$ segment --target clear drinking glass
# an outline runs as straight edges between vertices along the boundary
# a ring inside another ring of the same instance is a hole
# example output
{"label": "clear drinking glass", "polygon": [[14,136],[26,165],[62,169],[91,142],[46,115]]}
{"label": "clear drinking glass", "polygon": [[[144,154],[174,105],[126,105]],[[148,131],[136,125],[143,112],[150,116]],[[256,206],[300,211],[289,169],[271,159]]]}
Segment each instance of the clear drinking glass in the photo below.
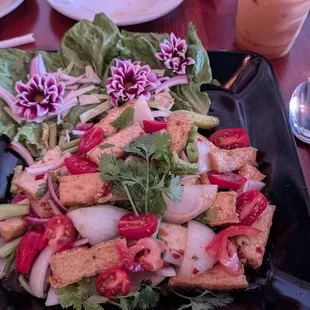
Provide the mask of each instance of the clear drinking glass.
{"label": "clear drinking glass", "polygon": [[238,0],[238,5],[236,21],[236,42],[240,49],[256,52],[270,59],[280,58],[284,56],[288,53],[300,31],[310,9],[310,0]]}

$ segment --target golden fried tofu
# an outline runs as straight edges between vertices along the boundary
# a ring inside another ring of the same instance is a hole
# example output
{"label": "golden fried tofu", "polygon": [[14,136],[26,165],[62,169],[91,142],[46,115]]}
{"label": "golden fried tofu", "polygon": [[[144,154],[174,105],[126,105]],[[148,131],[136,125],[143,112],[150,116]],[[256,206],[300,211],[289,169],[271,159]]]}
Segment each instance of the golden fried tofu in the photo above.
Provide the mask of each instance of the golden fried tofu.
{"label": "golden fried tofu", "polygon": [[239,169],[246,164],[251,164],[253,165],[256,159],[257,149],[250,147],[244,148],[238,148],[230,150],[222,149],[218,149],[210,153],[211,169],[217,172],[231,172]]}
{"label": "golden fried tofu", "polygon": [[68,207],[73,206],[90,205],[94,204],[98,202],[103,202],[102,200],[107,198],[103,196],[104,186],[106,183],[101,180],[100,173],[86,173],[88,174],[70,175],[58,177],[59,185],[59,195],[60,201],[64,206]]}
{"label": "golden fried tofu", "polygon": [[265,175],[260,172],[257,168],[250,164],[244,164],[246,165],[242,166],[238,172],[238,174],[246,178],[247,179],[251,180],[262,181],[265,177]]}
{"label": "golden fried tofu", "polygon": [[179,156],[186,146],[189,134],[194,123],[190,115],[182,113],[183,112],[175,112],[171,114],[171,115],[168,119],[167,127],[167,131],[170,136],[171,136],[171,140],[170,151],[173,152],[175,151]]}
{"label": "golden fried tofu", "polygon": [[245,260],[247,264],[254,268],[258,268],[262,263],[265,251],[265,247],[268,240],[269,234],[272,224],[273,215],[276,207],[272,205],[268,205],[266,209],[262,213],[259,217],[251,226],[258,229],[262,232],[256,237],[247,237],[248,241],[240,247],[238,251],[240,259]]}
{"label": "golden fried tofu", "polygon": [[50,265],[52,274],[49,278],[49,282],[54,289],[57,289],[78,281],[85,277],[91,277],[103,271],[123,266],[123,264],[117,249],[117,243],[126,243],[126,240],[122,238],[119,238],[103,242],[102,242],[90,248],[82,247],[75,248],[54,254],[50,260]]}
{"label": "golden fried tofu", "polygon": [[241,275],[236,276],[226,273],[223,269],[220,264],[216,264],[213,268],[204,273],[198,275],[194,275],[189,278],[183,278],[178,275],[169,279],[168,287],[173,288],[178,288],[196,290],[228,290],[245,288],[249,285],[244,274],[244,269]]}
{"label": "golden fried tofu", "polygon": [[205,211],[205,218],[208,222],[208,225],[213,226],[218,226],[230,224],[234,224],[239,222],[238,214],[236,211],[236,203],[237,193],[233,191],[228,192],[217,192],[215,201],[211,207]]}
{"label": "golden fried tofu", "polygon": [[[130,142],[140,136],[145,134],[142,128],[137,123],[127,127],[116,133],[108,138],[104,139],[102,143],[91,150],[87,154],[87,158],[95,163],[99,166],[100,158],[103,153],[112,153],[117,160],[125,155],[124,147],[128,146]],[[102,149],[100,146],[105,144],[109,144],[113,145],[113,146]]]}
{"label": "golden fried tofu", "polygon": [[103,129],[105,136],[106,137],[110,136],[117,132],[117,130],[110,124],[114,121],[129,107],[133,107],[133,103],[129,102],[124,105],[123,106],[114,108],[110,110],[107,114],[100,122],[95,125],[95,127],[99,127],[99,128]]}

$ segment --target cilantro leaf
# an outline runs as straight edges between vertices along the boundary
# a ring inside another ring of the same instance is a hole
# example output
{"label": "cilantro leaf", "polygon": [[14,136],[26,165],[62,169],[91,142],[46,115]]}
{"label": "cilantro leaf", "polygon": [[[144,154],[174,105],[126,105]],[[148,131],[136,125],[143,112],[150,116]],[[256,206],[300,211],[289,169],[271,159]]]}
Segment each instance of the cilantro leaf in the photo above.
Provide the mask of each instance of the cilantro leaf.
{"label": "cilantro leaf", "polygon": [[120,130],[124,128],[133,124],[134,116],[134,108],[130,107],[127,107],[111,124],[116,130]]}
{"label": "cilantro leaf", "polygon": [[152,157],[153,155],[158,156],[164,151],[167,150],[171,142],[171,138],[170,135],[165,132],[155,132],[155,133],[147,135],[140,136],[133,141],[131,142],[129,146],[125,148],[125,151],[129,153],[135,154],[142,157],[146,159]]}
{"label": "cilantro leaf", "polygon": [[44,196],[47,191],[47,184],[43,182],[39,184],[38,187],[38,188],[36,192],[36,196],[40,198]]}
{"label": "cilantro leaf", "polygon": [[113,186],[111,191],[126,193],[133,210],[137,214],[140,212],[152,212],[158,215],[162,215],[167,207],[165,200],[163,198],[163,194],[165,194],[175,201],[179,201],[181,198],[182,189],[179,183],[180,178],[173,175],[169,172],[170,167],[169,146],[172,138],[164,131],[146,135],[140,136],[131,142],[124,150],[131,154],[125,161],[121,159],[117,160],[110,154],[105,153],[101,155],[99,168],[102,180],[112,182]]}
{"label": "cilantro leaf", "polygon": [[142,285],[141,290],[140,288],[140,293],[138,307],[141,309],[148,309],[152,308],[156,305],[159,300],[160,296],[158,292],[157,292],[150,286],[146,285]]}
{"label": "cilantro leaf", "polygon": [[229,304],[233,301],[233,299],[230,295],[226,294],[216,294],[208,290],[206,290],[206,291],[197,296],[193,297],[183,295],[175,291],[173,291],[176,295],[182,298],[189,300],[189,304],[184,304],[179,307],[178,310],[188,309],[197,310],[210,310],[219,307],[227,306]]}

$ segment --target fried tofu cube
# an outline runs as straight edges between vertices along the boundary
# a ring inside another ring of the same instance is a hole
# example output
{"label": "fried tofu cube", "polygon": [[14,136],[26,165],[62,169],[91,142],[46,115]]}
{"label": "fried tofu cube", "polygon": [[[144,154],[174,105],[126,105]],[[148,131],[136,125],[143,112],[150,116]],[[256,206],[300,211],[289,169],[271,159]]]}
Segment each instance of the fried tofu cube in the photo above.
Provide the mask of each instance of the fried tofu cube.
{"label": "fried tofu cube", "polygon": [[168,287],[173,288],[183,288],[194,290],[226,290],[239,289],[248,287],[248,283],[244,274],[244,269],[241,274],[237,276],[231,275],[224,271],[220,264],[216,264],[213,268],[204,273],[193,276],[189,278],[183,278],[178,275],[169,279]]}
{"label": "fried tofu cube", "polygon": [[102,202],[103,194],[105,182],[101,181],[100,173],[89,173],[85,174],[75,175],[70,175],[58,177],[59,185],[59,191],[60,201],[64,206],[68,207],[73,206],[90,205],[94,204],[98,202]]}
{"label": "fried tofu cube", "polygon": [[133,103],[129,102],[124,105],[120,107],[118,107],[111,109],[108,113],[99,123],[94,126],[103,129],[105,136],[106,137],[110,136],[117,132],[117,130],[110,124],[114,121],[129,107],[133,107]]}
{"label": "fried tofu cube", "polygon": [[20,217],[12,217],[0,222],[0,234],[3,239],[7,242],[12,240],[23,235],[26,232],[28,225],[26,221]]}
{"label": "fried tofu cube", "polygon": [[240,148],[230,150],[222,149],[218,149],[210,153],[211,169],[214,171],[222,173],[223,172],[229,172],[241,169],[245,164],[251,164],[253,165],[256,159],[257,149],[250,147]]}
{"label": "fried tofu cube", "polygon": [[218,226],[230,224],[234,224],[239,222],[238,214],[236,211],[236,204],[237,194],[233,191],[228,192],[217,192],[215,201],[210,208],[206,210],[205,214],[205,218],[208,222],[208,225],[213,226]]}
{"label": "fried tofu cube", "polygon": [[[137,123],[127,127],[116,133],[108,138],[104,139],[102,143],[91,150],[87,154],[87,158],[95,163],[99,166],[100,158],[103,153],[112,153],[117,160],[125,155],[124,147],[128,146],[130,142],[140,136],[145,134],[142,128]],[[106,144],[110,144],[114,146],[102,149],[100,146]]]}
{"label": "fried tofu cube", "polygon": [[182,151],[186,146],[189,134],[194,123],[190,116],[190,115],[182,113],[183,112],[174,112],[168,119],[167,127],[167,131],[170,136],[172,141],[171,140],[170,151],[173,152],[175,151],[180,157]]}
{"label": "fried tofu cube", "polygon": [[160,225],[159,234],[160,239],[164,241],[170,250],[173,250],[183,254],[186,246],[187,238],[187,228],[180,225],[162,222]]}
{"label": "fried tofu cube", "polygon": [[246,178],[247,179],[251,180],[262,181],[265,177],[265,175],[260,172],[257,168],[250,164],[244,164],[246,165],[242,166],[238,172],[238,174]]}
{"label": "fried tofu cube", "polygon": [[119,238],[103,242],[102,242],[90,248],[82,247],[75,248],[54,254],[50,260],[50,265],[52,274],[49,278],[49,282],[54,289],[57,289],[78,281],[85,277],[91,277],[103,271],[115,268],[122,267],[123,263],[118,252],[117,247],[117,243],[126,243],[126,240],[122,238]]}
{"label": "fried tofu cube", "polygon": [[262,263],[265,251],[265,248],[268,240],[269,234],[272,224],[273,215],[276,207],[272,205],[268,205],[266,209],[262,213],[259,217],[251,226],[258,229],[262,232],[256,237],[248,237],[248,242],[240,247],[238,251],[240,259],[245,260],[247,264],[254,268],[258,268]]}
{"label": "fried tofu cube", "polygon": [[32,199],[36,199],[37,197],[36,193],[41,187],[46,185],[46,180],[47,176],[45,175],[42,179],[38,180],[36,180],[36,176],[27,172],[28,171],[23,171],[21,175],[15,178],[12,182],[15,185],[22,191],[25,193],[28,198]]}

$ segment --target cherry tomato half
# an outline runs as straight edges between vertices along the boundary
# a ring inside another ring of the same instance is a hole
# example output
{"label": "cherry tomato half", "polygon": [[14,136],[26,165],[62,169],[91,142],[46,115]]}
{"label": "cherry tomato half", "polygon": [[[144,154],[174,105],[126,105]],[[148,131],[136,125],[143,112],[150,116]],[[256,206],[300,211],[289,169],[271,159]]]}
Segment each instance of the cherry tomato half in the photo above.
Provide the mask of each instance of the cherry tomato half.
{"label": "cherry tomato half", "polygon": [[17,271],[23,274],[28,274],[36,257],[39,252],[39,244],[43,236],[44,232],[42,229],[42,231],[38,230],[34,230],[27,232],[22,238],[18,246],[16,254],[16,258],[15,263]]}
{"label": "cherry tomato half", "polygon": [[240,175],[229,172],[230,173],[222,173],[210,172],[208,175],[209,181],[213,184],[217,185],[221,189],[228,189],[232,188],[233,189],[237,189],[241,187],[247,180],[246,178]]}
{"label": "cherry tomato half", "polygon": [[72,155],[74,156],[67,157],[64,161],[66,168],[73,174],[77,174],[94,173],[98,171],[98,166],[94,163],[78,155]]}
{"label": "cherry tomato half", "polygon": [[240,195],[237,199],[236,206],[236,210],[239,214],[239,224],[242,225],[252,225],[260,215],[266,208],[268,204],[267,198],[257,190],[250,190]]}
{"label": "cherry tomato half", "polygon": [[118,226],[118,230],[120,235],[128,239],[133,240],[137,240],[142,238],[151,236],[157,230],[158,219],[156,215],[152,213],[140,213],[138,217],[133,213],[128,213],[123,216],[120,220]]}
{"label": "cherry tomato half", "polygon": [[95,281],[95,286],[98,293],[102,296],[109,298],[121,295],[128,295],[130,289],[131,283],[128,274],[124,268],[114,268],[107,271],[101,272],[97,277]]}
{"label": "cherry tomato half", "polygon": [[220,148],[225,149],[232,149],[246,147],[249,145],[249,137],[246,131],[242,128],[229,128],[225,129],[222,129],[218,130],[211,135],[210,140],[213,144]]}
{"label": "cherry tomato half", "polygon": [[143,123],[144,129],[146,133],[151,133],[159,131],[167,128],[167,122],[163,121],[150,121],[144,120]]}
{"label": "cherry tomato half", "polygon": [[206,250],[207,254],[211,257],[216,258],[228,273],[234,275],[239,275],[241,271],[241,264],[238,257],[237,252],[236,246],[234,242],[228,239],[239,235],[243,235],[251,237],[255,237],[259,235],[261,231],[253,227],[249,226],[231,226],[216,234],[209,244],[207,245]]}
{"label": "cherry tomato half", "polygon": [[40,242],[39,247],[40,250],[43,250],[47,243],[54,248],[55,252],[60,252],[71,248],[76,239],[76,231],[74,227],[73,222],[66,216],[62,214],[58,214],[50,218],[48,222],[45,225],[45,232]]}
{"label": "cherry tomato half", "polygon": [[89,151],[102,142],[102,140],[104,136],[104,132],[101,128],[97,127],[93,127],[89,129],[88,129],[81,138],[78,145],[78,149],[79,153],[85,153]]}

